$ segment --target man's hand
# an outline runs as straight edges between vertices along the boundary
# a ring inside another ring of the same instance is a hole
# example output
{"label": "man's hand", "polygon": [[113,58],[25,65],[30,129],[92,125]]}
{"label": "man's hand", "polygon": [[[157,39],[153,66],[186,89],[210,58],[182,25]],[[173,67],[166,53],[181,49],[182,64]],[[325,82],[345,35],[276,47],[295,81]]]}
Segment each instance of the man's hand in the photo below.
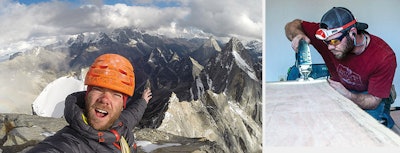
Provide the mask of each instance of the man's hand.
{"label": "man's hand", "polygon": [[152,97],[151,89],[150,88],[146,88],[143,93],[142,96],[143,99],[148,103],[149,103],[149,101]]}
{"label": "man's hand", "polygon": [[340,82],[334,81],[329,78],[327,81],[328,81],[329,85],[342,95],[349,99],[351,99],[351,95],[352,93],[343,86]]}
{"label": "man's hand", "polygon": [[291,46],[296,53],[298,52],[298,48],[300,40],[303,39],[308,43],[310,43],[310,40],[306,35],[300,34],[296,36],[292,39],[291,44]]}
{"label": "man's hand", "polygon": [[297,53],[300,40],[303,39],[308,43],[310,43],[310,40],[303,31],[302,26],[301,27],[302,20],[298,19],[296,19],[290,22],[285,25],[285,34],[288,39],[289,40],[291,41],[293,50]]}
{"label": "man's hand", "polygon": [[353,93],[346,89],[340,82],[334,81],[329,78],[328,80],[327,80],[330,86],[332,87],[342,95],[347,98],[354,102],[356,104],[361,108],[364,109],[375,109],[381,101],[382,99],[378,97],[374,96],[370,94],[359,94]]}

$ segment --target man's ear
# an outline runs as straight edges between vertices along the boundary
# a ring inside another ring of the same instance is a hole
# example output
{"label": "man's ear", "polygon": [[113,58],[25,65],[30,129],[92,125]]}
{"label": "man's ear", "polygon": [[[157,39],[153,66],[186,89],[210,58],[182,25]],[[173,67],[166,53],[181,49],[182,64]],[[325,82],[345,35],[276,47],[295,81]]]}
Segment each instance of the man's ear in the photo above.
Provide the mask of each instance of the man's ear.
{"label": "man's ear", "polygon": [[351,27],[350,34],[354,37],[356,37],[357,31],[357,30],[354,26],[352,29]]}

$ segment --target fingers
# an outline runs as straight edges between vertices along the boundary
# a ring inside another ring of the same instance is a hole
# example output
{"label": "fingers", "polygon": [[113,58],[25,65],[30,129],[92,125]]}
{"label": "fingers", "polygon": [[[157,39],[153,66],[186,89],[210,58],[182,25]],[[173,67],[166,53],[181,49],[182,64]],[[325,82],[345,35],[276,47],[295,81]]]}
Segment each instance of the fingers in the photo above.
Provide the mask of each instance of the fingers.
{"label": "fingers", "polygon": [[311,42],[311,40],[306,36],[304,36],[303,38],[309,45]]}
{"label": "fingers", "polygon": [[150,89],[148,88],[146,89],[145,90],[143,94],[145,97],[152,96],[152,93]]}
{"label": "fingers", "polygon": [[293,49],[296,53],[298,52],[298,48],[300,40],[303,39],[308,43],[310,43],[310,39],[305,35],[300,34],[298,35],[292,39],[292,43],[291,45]]}
{"label": "fingers", "polygon": [[152,97],[152,93],[150,88],[146,88],[143,93],[142,96],[142,97],[148,104],[149,101]]}
{"label": "fingers", "polygon": [[334,81],[329,78],[327,79],[328,83],[332,86],[335,85],[336,81]]}
{"label": "fingers", "polygon": [[327,81],[331,84],[336,84],[341,83],[336,81],[335,81],[330,78],[328,78]]}
{"label": "fingers", "polygon": [[297,39],[293,39],[292,42],[291,46],[293,50],[297,53],[298,51],[298,41],[295,40]]}
{"label": "fingers", "polygon": [[149,88],[145,88],[144,92],[142,93],[151,92],[151,89]]}

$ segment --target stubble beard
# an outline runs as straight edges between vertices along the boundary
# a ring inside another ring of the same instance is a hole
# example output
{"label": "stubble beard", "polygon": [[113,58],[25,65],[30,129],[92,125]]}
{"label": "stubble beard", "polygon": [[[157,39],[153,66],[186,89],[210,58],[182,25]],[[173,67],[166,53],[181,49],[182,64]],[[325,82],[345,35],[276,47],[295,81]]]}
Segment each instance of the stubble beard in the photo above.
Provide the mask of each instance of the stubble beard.
{"label": "stubble beard", "polygon": [[[91,106],[86,106],[86,110],[85,108],[88,123],[90,126],[97,130],[106,130],[110,129],[110,128],[119,117],[119,116],[121,112],[118,111],[113,113],[109,112],[108,116],[109,115],[111,115],[108,121],[104,125],[102,124],[100,119],[97,118],[94,110],[95,108],[94,106],[90,107]],[[116,113],[118,114],[115,114]],[[99,125],[100,124],[102,125]]]}
{"label": "stubble beard", "polygon": [[346,36],[347,42],[346,40],[346,45],[343,51],[342,50],[342,54],[336,55],[335,56],[336,59],[341,60],[345,58],[350,52],[351,54],[351,50],[352,52],[354,48],[355,47],[353,43],[353,41],[348,41],[351,40],[350,36]]}

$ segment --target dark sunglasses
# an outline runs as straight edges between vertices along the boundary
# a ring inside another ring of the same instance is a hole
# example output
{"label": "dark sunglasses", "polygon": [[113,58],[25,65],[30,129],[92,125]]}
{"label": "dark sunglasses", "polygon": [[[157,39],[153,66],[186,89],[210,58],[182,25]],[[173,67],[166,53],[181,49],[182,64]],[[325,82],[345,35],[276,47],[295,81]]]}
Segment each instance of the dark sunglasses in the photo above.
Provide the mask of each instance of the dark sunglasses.
{"label": "dark sunglasses", "polygon": [[343,38],[347,36],[349,33],[347,30],[346,32],[339,37],[334,39],[328,40],[324,40],[324,43],[327,45],[331,45],[336,46],[340,44]]}

